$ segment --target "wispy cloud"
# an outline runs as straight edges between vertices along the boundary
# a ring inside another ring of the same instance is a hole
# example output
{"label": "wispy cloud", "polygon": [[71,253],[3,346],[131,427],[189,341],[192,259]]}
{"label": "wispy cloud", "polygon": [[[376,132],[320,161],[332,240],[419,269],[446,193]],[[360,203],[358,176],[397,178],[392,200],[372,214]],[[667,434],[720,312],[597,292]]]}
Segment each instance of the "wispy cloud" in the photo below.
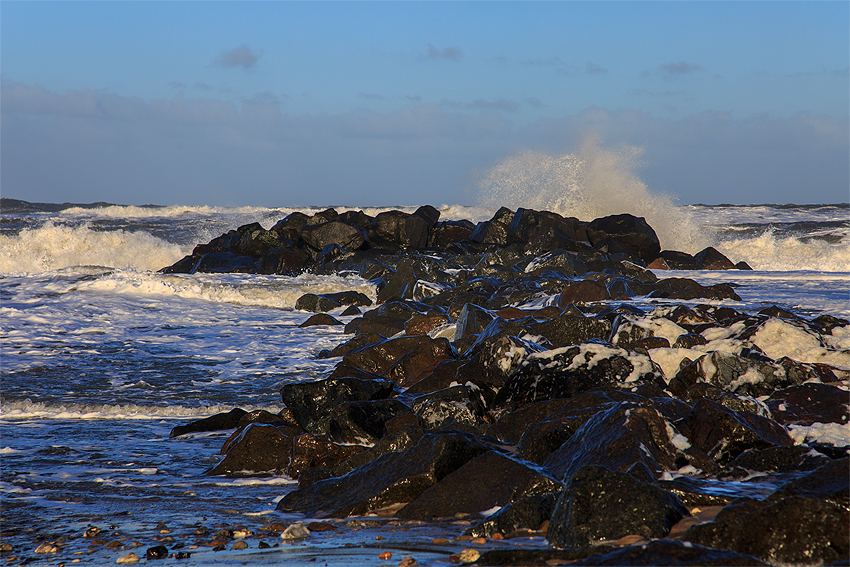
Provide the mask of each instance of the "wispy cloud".
{"label": "wispy cloud", "polygon": [[456,61],[460,60],[463,56],[463,53],[461,49],[457,47],[446,47],[442,49],[438,49],[433,44],[428,44],[427,53],[425,57],[427,59],[440,59]]}
{"label": "wispy cloud", "polygon": [[697,64],[693,64],[683,61],[672,62],[659,65],[658,70],[664,78],[672,79],[702,71],[703,67]]}
{"label": "wispy cloud", "polygon": [[481,98],[468,102],[462,102],[449,100],[445,99],[440,102],[441,106],[460,109],[473,110],[492,110],[506,112],[515,112],[519,110],[520,106],[518,102],[503,99],[489,100]]}
{"label": "wispy cloud", "polygon": [[262,55],[262,52],[256,53],[250,49],[246,44],[240,46],[223,52],[215,59],[214,64],[219,67],[225,68],[229,68],[241,66],[245,69],[253,68],[256,64]]}

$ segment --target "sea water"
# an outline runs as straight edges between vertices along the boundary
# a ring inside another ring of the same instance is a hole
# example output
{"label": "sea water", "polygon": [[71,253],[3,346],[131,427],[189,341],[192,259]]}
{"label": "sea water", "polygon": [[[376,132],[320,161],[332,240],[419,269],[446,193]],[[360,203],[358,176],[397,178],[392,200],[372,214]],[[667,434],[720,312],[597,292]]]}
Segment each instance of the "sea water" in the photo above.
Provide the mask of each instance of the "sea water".
{"label": "sea water", "polygon": [[[302,294],[355,290],[375,299],[374,285],[357,277],[301,275],[295,277],[239,274],[162,274],[157,271],[191,252],[193,246],[239,226],[257,221],[267,228],[294,210],[315,214],[320,209],[190,206],[122,206],[6,205],[0,216],[0,494],[3,500],[1,540],[13,543],[17,557],[34,557],[43,562],[112,563],[127,550],[93,552],[81,534],[92,525],[104,530],[101,537],[144,549],[169,535],[189,548],[198,527],[243,525],[255,532],[265,524],[293,519],[275,511],[276,502],[298,483],[272,474],[241,478],[213,477],[203,473],[218,462],[220,448],[231,432],[216,432],[169,438],[172,427],[233,408],[282,410],[278,389],[287,381],[321,379],[336,361],[316,358],[317,353],[347,339],[340,327],[298,327],[311,314],[293,310]],[[636,204],[635,215],[655,206],[664,208],[670,222],[660,222],[663,248],[693,252],[710,243],[736,261],[747,261],[754,271],[656,273],[692,278],[704,284],[733,283],[741,300],[719,302],[750,313],[775,304],[808,318],[824,313],[850,319],[850,222],[848,205],[681,206],[650,200]],[[300,555],[259,555],[255,545],[241,554],[193,548],[193,561],[205,563],[247,560],[308,562],[318,556],[341,565],[353,559],[339,551],[339,540],[312,539],[298,548]],[[474,222],[490,219],[497,207],[484,199],[481,206],[440,205],[441,220],[468,218]],[[850,444],[847,426],[816,426],[792,433],[799,443],[812,438],[838,444]],[[566,199],[547,207],[578,218],[620,212],[585,202],[577,213]],[[66,541],[55,555],[33,555],[39,541]],[[407,533],[407,545],[424,544],[434,535],[425,531]],[[837,333],[834,348],[850,349],[850,335]],[[647,309],[665,305],[663,300],[635,300]],[[419,561],[441,557],[437,552],[420,551]],[[372,216],[385,209],[371,208],[364,210]]]}

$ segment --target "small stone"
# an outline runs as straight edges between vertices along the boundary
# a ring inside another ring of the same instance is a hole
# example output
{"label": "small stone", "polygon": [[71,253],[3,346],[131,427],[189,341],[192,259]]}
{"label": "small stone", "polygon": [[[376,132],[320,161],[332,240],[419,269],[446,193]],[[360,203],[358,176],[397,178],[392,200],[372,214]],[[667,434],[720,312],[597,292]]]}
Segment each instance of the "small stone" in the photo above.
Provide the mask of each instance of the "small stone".
{"label": "small stone", "polygon": [[168,555],[168,549],[164,546],[161,545],[148,548],[145,555],[147,560],[157,560],[166,558]]}
{"label": "small stone", "polygon": [[238,541],[233,544],[231,549],[234,550],[238,550],[245,549],[249,547],[246,541]]}
{"label": "small stone", "polygon": [[13,547],[11,544],[7,543],[3,542],[5,543],[0,543],[0,552],[11,552],[13,551]]}
{"label": "small stone", "polygon": [[302,539],[310,536],[310,530],[305,526],[304,522],[297,522],[287,527],[281,535],[281,539]]}
{"label": "small stone", "polygon": [[173,554],[172,554],[175,559],[187,559],[191,557],[191,553],[187,552],[177,552]]}
{"label": "small stone", "polygon": [[458,557],[461,563],[472,563],[478,560],[480,556],[480,554],[477,550],[473,549],[465,549],[459,553]]}
{"label": "small stone", "polygon": [[88,538],[93,538],[97,536],[102,530],[100,528],[96,527],[89,527],[84,533],[83,537]]}
{"label": "small stone", "polygon": [[503,535],[501,533],[497,532],[491,536],[491,538],[492,540],[497,541],[503,540],[505,539]]}
{"label": "small stone", "polygon": [[379,559],[384,560],[389,560],[391,557],[391,552],[384,552],[379,555]]}
{"label": "small stone", "polygon": [[47,542],[44,542],[35,549],[35,553],[42,554],[56,553],[58,550],[57,546]]}
{"label": "small stone", "polygon": [[379,541],[382,540],[386,539],[382,536],[378,535],[374,538]]}
{"label": "small stone", "polygon": [[267,542],[263,541],[262,541],[258,543],[258,548],[263,549],[267,549],[271,547]]}
{"label": "small stone", "polygon": [[476,544],[484,544],[486,543],[486,539],[482,537],[478,537],[471,540],[471,543]]}
{"label": "small stone", "polygon": [[397,567],[413,567],[418,565],[418,563],[414,558],[410,556],[405,556],[402,560],[398,565]]}
{"label": "small stone", "polygon": [[233,532],[233,537],[237,539],[240,539],[248,537],[252,535],[252,532],[246,528],[243,528],[239,529],[235,529]]}
{"label": "small stone", "polygon": [[446,545],[450,543],[450,542],[451,541],[446,538],[436,538],[432,540],[432,543],[436,545]]}
{"label": "small stone", "polygon": [[120,557],[116,561],[116,563],[121,564],[129,564],[138,563],[140,559],[138,555],[134,552],[130,552]]}

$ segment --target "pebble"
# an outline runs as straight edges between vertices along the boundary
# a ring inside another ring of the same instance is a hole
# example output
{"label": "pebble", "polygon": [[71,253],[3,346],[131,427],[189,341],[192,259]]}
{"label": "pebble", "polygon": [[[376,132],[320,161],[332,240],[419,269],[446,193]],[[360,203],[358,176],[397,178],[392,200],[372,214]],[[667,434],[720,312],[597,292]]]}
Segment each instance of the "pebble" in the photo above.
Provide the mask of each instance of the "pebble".
{"label": "pebble", "polygon": [[88,538],[93,538],[100,534],[102,530],[100,528],[96,527],[90,527],[84,532],[83,537]]}
{"label": "pebble", "polygon": [[35,549],[35,553],[42,554],[56,553],[58,550],[57,546],[47,542],[44,542]]}
{"label": "pebble", "polygon": [[302,539],[310,536],[310,530],[305,526],[304,522],[297,522],[287,527],[281,535],[281,539]]}
{"label": "pebble", "polygon": [[461,563],[472,563],[478,560],[480,556],[480,554],[477,550],[473,549],[465,549],[459,553],[458,557]]}
{"label": "pebble", "polygon": [[379,559],[384,560],[389,560],[391,557],[392,556],[391,552],[384,552],[379,555]]}
{"label": "pebble", "polygon": [[239,550],[248,548],[248,544],[244,541],[237,541],[232,545],[231,549],[234,550]]}
{"label": "pebble", "polygon": [[0,543],[0,552],[11,552],[13,551],[13,547],[11,544],[7,543],[3,542],[5,543]]}
{"label": "pebble", "polygon": [[397,567],[413,567],[418,565],[418,563],[414,558],[410,556],[405,556],[402,560],[398,565]]}
{"label": "pebble", "polygon": [[140,558],[136,553],[130,552],[123,556],[119,557],[116,561],[116,563],[121,564],[130,564],[139,562]]}
{"label": "pebble", "polygon": [[146,550],[145,556],[147,560],[157,560],[166,558],[168,555],[168,549],[164,546],[160,545],[151,547]]}
{"label": "pebble", "polygon": [[433,544],[438,545],[446,545],[450,543],[450,542],[451,541],[446,538],[434,538],[432,541]]}

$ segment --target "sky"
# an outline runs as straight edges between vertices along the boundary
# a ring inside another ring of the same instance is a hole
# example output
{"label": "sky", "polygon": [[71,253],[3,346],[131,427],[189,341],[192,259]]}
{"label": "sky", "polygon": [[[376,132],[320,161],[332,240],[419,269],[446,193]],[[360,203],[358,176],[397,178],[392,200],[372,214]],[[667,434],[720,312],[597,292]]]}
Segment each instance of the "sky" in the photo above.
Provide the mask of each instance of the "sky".
{"label": "sky", "polygon": [[588,138],[605,151],[640,156],[627,166],[653,193],[668,195],[679,203],[833,203],[850,201],[850,2],[27,2],[3,1],[0,5],[0,196],[34,201],[173,205],[362,206],[477,204],[481,180],[517,155],[583,156]]}

